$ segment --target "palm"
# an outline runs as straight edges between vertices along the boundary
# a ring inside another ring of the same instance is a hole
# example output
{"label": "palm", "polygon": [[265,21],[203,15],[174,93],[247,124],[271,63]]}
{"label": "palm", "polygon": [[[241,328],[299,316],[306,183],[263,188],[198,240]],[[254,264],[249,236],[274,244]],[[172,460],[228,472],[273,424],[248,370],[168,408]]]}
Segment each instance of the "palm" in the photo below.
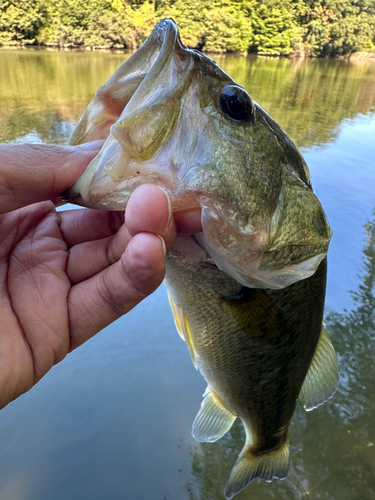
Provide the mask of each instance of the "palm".
{"label": "palm", "polygon": [[70,282],[65,270],[68,258],[68,249],[59,228],[58,219],[52,203],[47,202],[0,216],[0,229],[3,244],[0,253],[1,271],[2,330],[3,334],[0,347],[3,360],[10,363],[10,367],[2,367],[1,376],[13,375],[6,386],[10,391],[9,395],[11,399],[30,388],[56,362],[63,358],[69,349],[68,316],[67,298],[70,290]]}
{"label": "palm", "polygon": [[172,233],[166,231],[168,212],[165,196],[157,188],[148,186],[149,191],[156,199],[159,209],[155,211],[155,200],[149,207],[133,203],[132,225],[121,225],[121,215],[89,210],[80,210],[56,213],[53,202],[42,202],[0,216],[0,274],[1,278],[0,299],[1,314],[0,356],[2,367],[0,374],[0,408],[31,387],[56,363],[64,358],[66,354],[133,307],[160,284],[164,275],[163,251],[160,239],[155,234],[161,234],[166,238],[168,248],[173,239]]}

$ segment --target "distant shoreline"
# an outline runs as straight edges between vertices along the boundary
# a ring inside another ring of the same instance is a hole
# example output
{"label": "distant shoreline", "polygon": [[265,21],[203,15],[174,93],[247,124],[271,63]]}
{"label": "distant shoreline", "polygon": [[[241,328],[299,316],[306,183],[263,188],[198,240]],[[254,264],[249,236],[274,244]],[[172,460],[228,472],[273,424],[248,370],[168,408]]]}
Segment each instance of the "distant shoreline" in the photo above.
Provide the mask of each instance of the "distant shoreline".
{"label": "distant shoreline", "polygon": [[[354,52],[349,55],[329,56],[314,56],[298,52],[289,54],[273,54],[242,52],[213,52],[203,50],[202,53],[214,56],[245,56],[276,58],[299,59],[318,59],[341,60],[348,60],[359,61],[363,60],[375,62],[375,52]],[[112,47],[96,47],[68,46],[48,45],[26,44],[17,44],[5,45],[0,45],[0,50],[34,50],[64,52],[81,52],[87,53],[91,52],[100,53],[115,53],[132,54],[134,51],[128,48]]]}

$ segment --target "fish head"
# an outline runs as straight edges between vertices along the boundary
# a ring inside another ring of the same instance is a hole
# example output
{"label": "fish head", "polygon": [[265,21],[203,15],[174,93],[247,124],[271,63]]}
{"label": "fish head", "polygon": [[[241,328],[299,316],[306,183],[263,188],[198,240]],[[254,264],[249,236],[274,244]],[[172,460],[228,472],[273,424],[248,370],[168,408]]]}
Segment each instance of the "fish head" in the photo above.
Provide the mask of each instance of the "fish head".
{"label": "fish head", "polygon": [[312,275],[327,252],[331,231],[320,203],[311,188],[308,169],[299,151],[278,124],[228,75],[211,58],[187,47],[181,42],[176,24],[170,18],[159,21],[146,41],[109,79],[97,92],[72,134],[68,143],[73,145],[98,139],[105,139],[103,147],[74,186],[64,196],[65,200],[88,207],[123,211],[132,192],[141,184],[152,183],[159,186],[169,195],[173,212],[200,207],[203,232],[196,236],[197,240],[219,267],[245,286],[261,288],[280,288]]}

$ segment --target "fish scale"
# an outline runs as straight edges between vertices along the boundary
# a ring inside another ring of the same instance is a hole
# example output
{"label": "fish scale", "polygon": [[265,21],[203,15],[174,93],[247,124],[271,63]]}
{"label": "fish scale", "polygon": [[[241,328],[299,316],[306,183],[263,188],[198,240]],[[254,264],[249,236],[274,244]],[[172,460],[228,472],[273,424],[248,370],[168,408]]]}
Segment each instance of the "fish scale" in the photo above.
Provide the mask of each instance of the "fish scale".
{"label": "fish scale", "polygon": [[[286,477],[289,460],[284,449],[288,446],[288,429],[301,388],[319,342],[324,304],[326,260],[322,261],[313,277],[298,282],[285,289],[274,291],[253,289],[242,287],[221,271],[195,264],[188,259],[192,257],[178,250],[185,245],[180,239],[177,249],[172,249],[166,260],[167,272],[166,281],[174,310],[180,309],[187,319],[189,351],[194,353],[194,363],[207,381],[209,389],[220,401],[221,411],[225,410],[234,417],[229,420],[230,426],[236,416],[242,419],[247,435],[247,446],[242,453],[251,453],[253,459],[270,455],[273,463],[263,475],[268,481],[273,477]],[[215,408],[204,418],[198,414],[199,425],[203,430],[193,429],[193,434],[199,441],[213,441],[229,430],[228,420],[222,428],[220,418],[215,418]],[[233,483],[229,480],[227,491],[228,498],[246,484],[238,483],[238,477]],[[249,472],[244,483],[262,475],[260,470],[252,476]],[[278,460],[273,451],[283,451],[282,460]],[[334,357],[327,361],[337,367]],[[314,308],[308,307],[313,302]]]}

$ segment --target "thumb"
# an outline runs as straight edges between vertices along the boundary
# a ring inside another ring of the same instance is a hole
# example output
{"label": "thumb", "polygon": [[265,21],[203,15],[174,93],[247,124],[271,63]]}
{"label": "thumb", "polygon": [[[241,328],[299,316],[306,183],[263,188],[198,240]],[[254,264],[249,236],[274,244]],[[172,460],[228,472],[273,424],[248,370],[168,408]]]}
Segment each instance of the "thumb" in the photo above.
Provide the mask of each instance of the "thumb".
{"label": "thumb", "polygon": [[100,151],[103,141],[96,141],[76,146],[65,146],[34,144],[12,145],[0,145],[0,214],[37,202],[56,198],[64,191],[73,186],[76,181],[90,162]]}

